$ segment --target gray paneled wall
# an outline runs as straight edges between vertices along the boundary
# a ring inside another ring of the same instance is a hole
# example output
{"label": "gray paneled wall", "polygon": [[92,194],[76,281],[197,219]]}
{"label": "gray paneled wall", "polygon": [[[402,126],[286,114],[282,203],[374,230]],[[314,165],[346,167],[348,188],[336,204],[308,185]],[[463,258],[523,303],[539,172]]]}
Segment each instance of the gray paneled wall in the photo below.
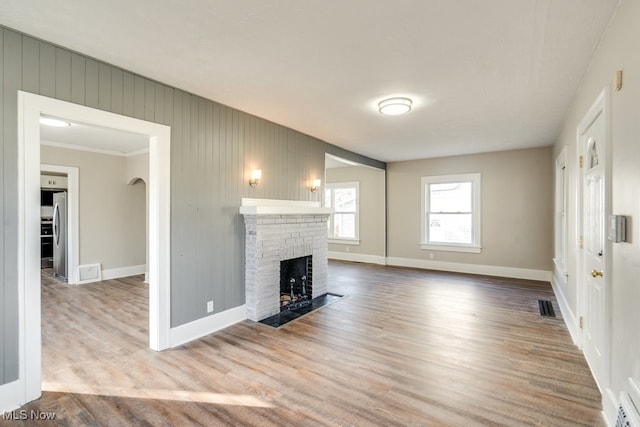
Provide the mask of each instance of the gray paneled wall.
{"label": "gray paneled wall", "polygon": [[[340,151],[340,156],[380,167],[385,165],[284,127],[151,80],[11,30],[0,27],[0,98],[2,170],[0,177],[1,204],[0,209],[2,253],[0,257],[2,304],[0,336],[0,384],[17,379],[18,370],[17,253],[17,91],[22,90],[120,114],[171,126],[171,240],[171,325],[177,326],[206,316],[206,301],[214,299],[216,313],[244,304],[244,224],[238,210],[242,197],[272,198],[298,200],[319,200],[319,193],[310,193],[307,187],[310,179],[324,176],[324,151]],[[247,181],[250,168],[263,169],[263,180],[257,188],[249,188]]]}

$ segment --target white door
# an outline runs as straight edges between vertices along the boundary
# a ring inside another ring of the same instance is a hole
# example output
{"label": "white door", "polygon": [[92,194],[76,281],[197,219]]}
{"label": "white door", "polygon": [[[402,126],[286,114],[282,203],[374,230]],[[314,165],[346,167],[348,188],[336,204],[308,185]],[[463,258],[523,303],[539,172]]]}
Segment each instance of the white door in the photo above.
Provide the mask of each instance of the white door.
{"label": "white door", "polygon": [[583,204],[583,278],[581,292],[583,296],[583,350],[595,379],[602,391],[606,384],[605,359],[607,330],[606,315],[606,291],[605,252],[606,248],[605,223],[605,167],[604,163],[605,125],[604,115],[601,111],[586,129],[581,138],[582,145],[585,149],[583,160],[583,192],[582,196]]}

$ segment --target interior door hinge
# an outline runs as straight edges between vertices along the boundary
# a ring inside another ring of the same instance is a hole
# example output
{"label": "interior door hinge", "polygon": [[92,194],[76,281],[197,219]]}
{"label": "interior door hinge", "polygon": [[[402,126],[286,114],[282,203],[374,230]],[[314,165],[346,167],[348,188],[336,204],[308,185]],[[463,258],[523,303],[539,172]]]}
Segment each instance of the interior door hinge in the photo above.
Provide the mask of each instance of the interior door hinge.
{"label": "interior door hinge", "polygon": [[584,156],[581,155],[579,158],[579,168],[584,168]]}
{"label": "interior door hinge", "polygon": [[580,329],[583,329],[584,327],[584,317],[582,316],[580,316],[579,321],[579,325]]}
{"label": "interior door hinge", "polygon": [[583,249],[584,247],[584,238],[583,236],[579,236],[579,245],[580,249]]}

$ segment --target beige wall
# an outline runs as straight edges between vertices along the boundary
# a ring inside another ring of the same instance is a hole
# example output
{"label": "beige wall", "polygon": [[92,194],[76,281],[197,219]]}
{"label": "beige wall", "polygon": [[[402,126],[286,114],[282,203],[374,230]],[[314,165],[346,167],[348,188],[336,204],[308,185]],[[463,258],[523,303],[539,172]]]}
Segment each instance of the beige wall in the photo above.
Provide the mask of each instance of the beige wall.
{"label": "beige wall", "polygon": [[126,165],[127,169],[126,182],[130,183],[136,179],[141,179],[145,181],[145,184],[149,182],[149,152],[133,156],[131,156],[126,158]]}
{"label": "beige wall", "polygon": [[41,149],[41,163],[79,168],[79,250],[80,264],[101,263],[104,270],[141,265],[146,264],[146,190],[144,182],[133,185],[127,185],[127,157],[116,156],[43,145]]}
{"label": "beige wall", "polygon": [[385,174],[383,170],[362,166],[355,166],[326,169],[326,183],[353,182],[359,182],[359,194],[360,208],[359,229],[360,245],[329,244],[329,251],[333,252],[375,256],[376,257],[384,257],[385,217]]}
{"label": "beige wall", "polygon": [[[626,243],[608,243],[604,253],[609,255],[611,269],[604,273],[609,277],[611,327],[606,336],[611,345],[611,354],[608,369],[611,373],[611,384],[604,396],[605,409],[609,409],[609,420],[612,421],[612,403],[623,390],[631,393],[636,405],[640,405],[640,393],[634,393],[629,381],[630,376],[640,385],[640,336],[637,331],[640,320],[638,305],[640,301],[640,219],[640,146],[640,52],[637,47],[640,36],[640,1],[623,0],[620,7],[598,49],[564,122],[561,134],[554,147],[554,155],[558,154],[566,146],[568,150],[569,198],[568,214],[569,222],[569,240],[567,265],[569,278],[566,288],[560,290],[571,311],[564,319],[580,316],[578,303],[579,285],[576,279],[577,274],[577,254],[576,245],[570,243],[577,241],[575,218],[577,214],[577,160],[576,127],[605,87],[611,88],[610,105],[611,191],[612,211],[607,213],[626,215],[630,221],[630,241]],[[612,89],[616,70],[624,70],[623,87],[619,92]]]}
{"label": "beige wall", "polygon": [[[532,149],[389,163],[387,165],[387,245],[388,257],[401,259],[437,261],[547,271],[551,271],[552,247],[552,188],[553,170],[551,166],[551,148]],[[481,173],[482,186],[481,191],[481,236],[482,252],[478,254],[424,250],[420,248],[421,176],[473,173]]]}

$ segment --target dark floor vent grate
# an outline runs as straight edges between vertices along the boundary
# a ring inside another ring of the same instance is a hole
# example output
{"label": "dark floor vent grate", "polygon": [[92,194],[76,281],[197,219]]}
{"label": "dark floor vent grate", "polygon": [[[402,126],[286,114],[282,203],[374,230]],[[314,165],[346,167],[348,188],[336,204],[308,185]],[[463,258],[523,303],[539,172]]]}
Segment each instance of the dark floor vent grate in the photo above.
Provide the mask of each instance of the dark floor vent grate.
{"label": "dark floor vent grate", "polygon": [[556,317],[555,314],[551,301],[547,300],[538,300],[539,305],[540,315],[550,317]]}

